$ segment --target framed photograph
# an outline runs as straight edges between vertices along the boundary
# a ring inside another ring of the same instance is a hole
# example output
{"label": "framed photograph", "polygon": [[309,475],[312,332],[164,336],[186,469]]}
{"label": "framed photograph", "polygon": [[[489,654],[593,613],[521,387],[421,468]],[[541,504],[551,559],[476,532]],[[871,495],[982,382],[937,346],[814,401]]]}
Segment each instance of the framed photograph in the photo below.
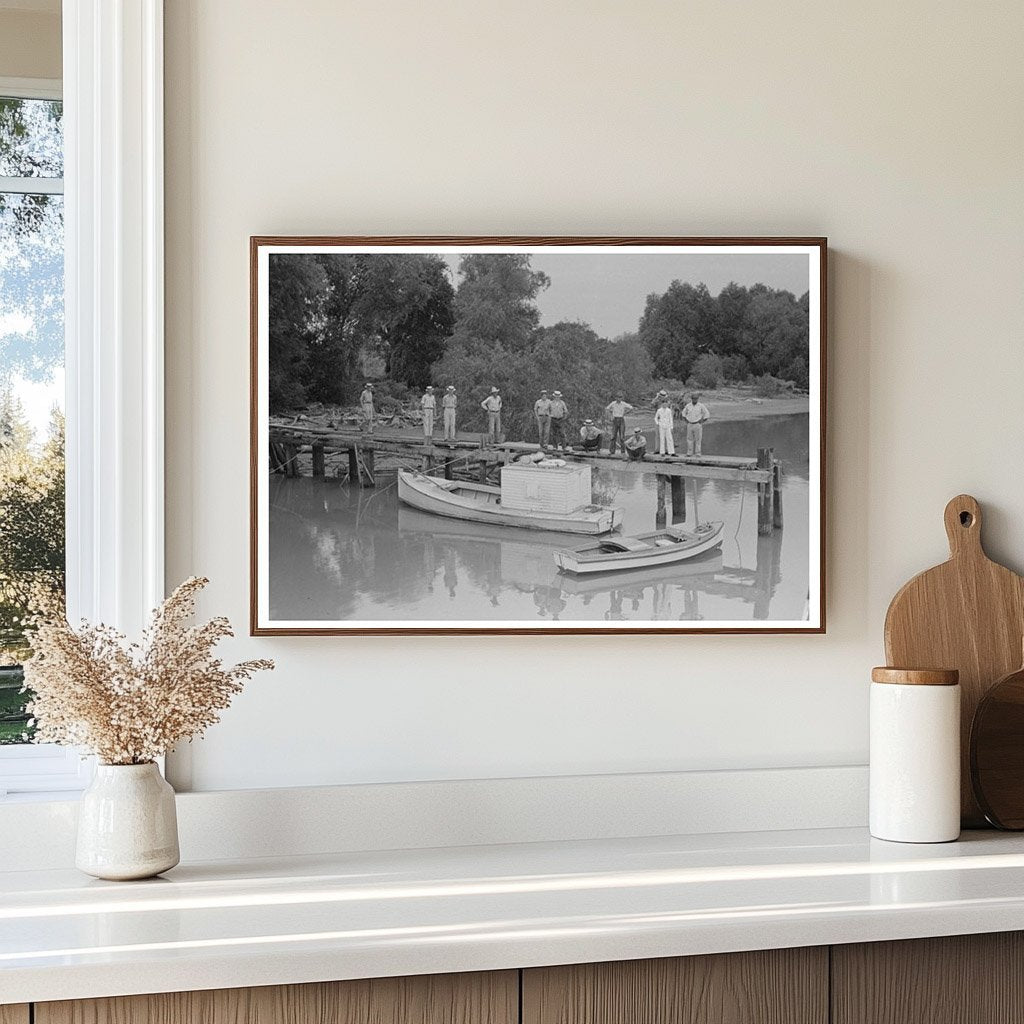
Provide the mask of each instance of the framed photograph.
{"label": "framed photograph", "polygon": [[825,631],[824,494],[827,245],[825,238],[433,237],[255,237],[251,239],[251,630],[254,635],[514,633],[820,633]]}

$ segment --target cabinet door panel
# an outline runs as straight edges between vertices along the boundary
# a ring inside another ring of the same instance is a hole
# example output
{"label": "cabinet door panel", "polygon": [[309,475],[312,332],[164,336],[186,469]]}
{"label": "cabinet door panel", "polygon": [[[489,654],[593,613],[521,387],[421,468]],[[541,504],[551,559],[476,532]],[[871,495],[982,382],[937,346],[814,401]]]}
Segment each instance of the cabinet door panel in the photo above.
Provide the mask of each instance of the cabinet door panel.
{"label": "cabinet door panel", "polygon": [[30,1017],[29,1012],[29,1007],[23,1003],[18,1005],[12,1005],[0,1006],[0,1024],[29,1024]]}
{"label": "cabinet door panel", "polygon": [[826,1024],[828,1017],[828,957],[826,948],[763,951],[534,969],[523,972],[523,1024]]}
{"label": "cabinet door panel", "polygon": [[995,933],[988,934],[834,946],[832,950],[832,1003],[834,1024],[962,1024],[1011,1024],[1024,1021],[1024,933]]}
{"label": "cabinet door panel", "polygon": [[36,1004],[35,1024],[518,1024],[518,972],[498,972],[445,975],[150,995]]}

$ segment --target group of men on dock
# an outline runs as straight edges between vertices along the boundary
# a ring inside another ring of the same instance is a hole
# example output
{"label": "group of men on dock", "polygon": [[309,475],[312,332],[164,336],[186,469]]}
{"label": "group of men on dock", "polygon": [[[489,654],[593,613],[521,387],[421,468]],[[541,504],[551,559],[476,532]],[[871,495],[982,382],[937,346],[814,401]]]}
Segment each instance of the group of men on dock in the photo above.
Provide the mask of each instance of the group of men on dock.
{"label": "group of men on dock", "polygon": [[[568,407],[560,390],[549,391],[542,389],[533,407],[538,441],[542,449],[571,450],[566,433]],[[612,425],[608,452],[614,456],[620,449],[629,459],[640,460],[646,455],[647,441],[641,427],[635,427],[630,437],[626,437],[626,415],[635,408],[618,395],[604,410]],[[701,393],[694,392],[680,413],[686,426],[687,455],[701,456],[704,425],[710,420],[709,410],[701,401]],[[663,390],[656,395],[654,421],[657,434],[658,455],[675,455],[674,432],[674,413],[667,392]],[[499,387],[491,387],[490,392],[480,405],[487,415],[487,438],[491,444],[502,440],[501,425],[502,399]],[[443,441],[456,441],[457,392],[454,385],[448,385],[441,398]],[[428,385],[419,401],[424,438],[433,438],[437,403],[434,386]],[[605,433],[588,417],[579,428],[579,445],[583,451],[601,452]],[[364,429],[373,432],[375,419],[374,386],[368,382],[361,393],[360,404]]]}

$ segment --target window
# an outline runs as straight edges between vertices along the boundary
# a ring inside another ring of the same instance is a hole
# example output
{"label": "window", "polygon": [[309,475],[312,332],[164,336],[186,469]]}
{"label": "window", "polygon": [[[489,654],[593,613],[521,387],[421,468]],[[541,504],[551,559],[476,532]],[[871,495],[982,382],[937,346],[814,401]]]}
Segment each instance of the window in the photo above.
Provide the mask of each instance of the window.
{"label": "window", "polygon": [[[69,618],[111,623],[130,635],[139,635],[147,613],[163,596],[163,119],[162,0],[64,0],[62,25],[63,61],[62,152],[19,128],[6,142],[8,150],[21,155],[32,139],[34,162],[7,158],[0,184],[6,207],[27,205],[62,213],[64,240],[63,359],[66,367],[66,458],[62,498],[66,498],[66,557],[63,574]],[[22,793],[56,794],[81,788],[91,775],[91,764],[71,750],[20,742],[0,745],[0,799],[27,799]],[[16,100],[61,101],[62,84],[0,79],[0,96]],[[37,373],[44,381],[22,387],[25,395],[34,385],[60,395],[59,362],[46,373],[42,356],[20,374],[22,381]],[[43,394],[35,404],[37,421],[48,422],[49,396]],[[41,313],[59,315],[62,305],[55,289],[48,292],[55,302],[38,307]],[[0,228],[0,247],[16,252],[11,226]],[[0,369],[8,363],[5,335],[0,330]],[[6,725],[25,731],[14,708]],[[44,336],[36,335],[37,353],[45,352]],[[56,500],[51,502],[52,519],[59,523]],[[66,179],[62,184],[60,164],[66,164]]]}
{"label": "window", "polygon": [[30,638],[25,629],[25,615],[42,601],[63,603],[65,580],[64,433],[64,259],[63,112],[58,87],[51,83],[6,83],[0,79],[0,788],[27,788],[25,775],[40,780],[42,767],[51,777],[55,768],[65,785],[74,786],[79,773],[74,756],[49,746],[28,746],[32,732],[19,662],[30,652]]}

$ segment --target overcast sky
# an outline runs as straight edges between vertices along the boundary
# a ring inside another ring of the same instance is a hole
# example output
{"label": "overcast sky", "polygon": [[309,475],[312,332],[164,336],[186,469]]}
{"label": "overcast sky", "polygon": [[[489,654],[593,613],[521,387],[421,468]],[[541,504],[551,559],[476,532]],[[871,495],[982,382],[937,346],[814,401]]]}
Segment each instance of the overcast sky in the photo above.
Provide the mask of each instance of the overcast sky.
{"label": "overcast sky", "polygon": [[[553,254],[540,251],[530,255],[532,268],[546,272],[552,284],[538,296],[537,303],[545,326],[564,320],[579,320],[589,323],[600,336],[611,338],[635,330],[649,294],[664,292],[673,280],[706,285],[713,296],[731,281],[748,286],[758,283],[791,291],[798,297],[809,289],[809,259],[807,255],[784,253],[762,254],[685,254],[681,253],[649,254]],[[455,273],[461,254],[454,254],[445,258]]]}

